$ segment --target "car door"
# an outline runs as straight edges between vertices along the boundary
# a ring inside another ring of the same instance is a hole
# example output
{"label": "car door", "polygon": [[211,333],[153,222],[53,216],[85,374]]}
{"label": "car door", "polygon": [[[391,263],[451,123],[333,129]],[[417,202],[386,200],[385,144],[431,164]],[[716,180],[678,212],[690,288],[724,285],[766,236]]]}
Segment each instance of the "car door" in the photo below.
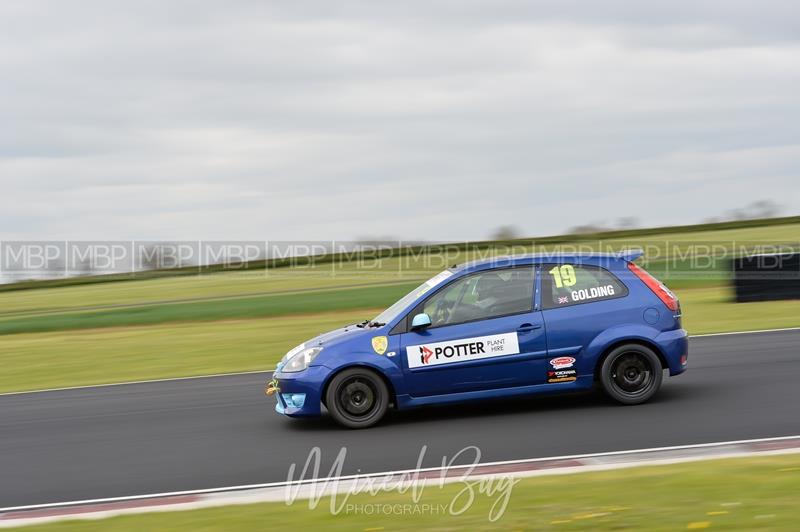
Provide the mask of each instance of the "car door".
{"label": "car door", "polygon": [[605,330],[633,317],[640,310],[636,302],[627,297],[628,289],[615,275],[605,268],[589,264],[567,263],[563,264],[544,264],[541,268],[541,305],[548,334],[548,358],[550,362],[546,370],[552,373],[546,382],[566,382],[582,375],[591,375],[594,369],[592,360],[585,360],[584,349],[592,340]]}
{"label": "car door", "polygon": [[500,388],[531,384],[536,374],[532,360],[546,358],[546,342],[543,319],[540,311],[534,307],[536,270],[533,265],[480,271],[460,277],[441,287],[408,314],[408,324],[417,313],[425,312],[431,317],[431,325],[423,329],[407,331],[401,335],[401,358],[408,391],[413,396],[425,396]]}

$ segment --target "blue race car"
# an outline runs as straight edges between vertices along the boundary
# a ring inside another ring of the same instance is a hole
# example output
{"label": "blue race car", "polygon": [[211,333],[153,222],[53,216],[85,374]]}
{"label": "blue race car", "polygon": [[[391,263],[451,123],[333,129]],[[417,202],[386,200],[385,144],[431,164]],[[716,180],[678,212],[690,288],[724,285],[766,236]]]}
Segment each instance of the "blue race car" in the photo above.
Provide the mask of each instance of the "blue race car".
{"label": "blue race car", "polygon": [[365,428],[378,422],[391,406],[395,409],[532,394],[584,390],[598,382],[609,396],[622,404],[642,404],[659,390],[665,368],[672,376],[686,371],[688,352],[687,332],[681,328],[679,301],[665,286],[633,262],[643,252],[632,251],[616,254],[578,254],[534,255],[487,259],[447,269],[413,290],[374,319],[325,333],[292,349],[281,359],[266,392],[277,396],[277,412],[292,417],[320,416],[323,404],[335,421],[348,428]]}

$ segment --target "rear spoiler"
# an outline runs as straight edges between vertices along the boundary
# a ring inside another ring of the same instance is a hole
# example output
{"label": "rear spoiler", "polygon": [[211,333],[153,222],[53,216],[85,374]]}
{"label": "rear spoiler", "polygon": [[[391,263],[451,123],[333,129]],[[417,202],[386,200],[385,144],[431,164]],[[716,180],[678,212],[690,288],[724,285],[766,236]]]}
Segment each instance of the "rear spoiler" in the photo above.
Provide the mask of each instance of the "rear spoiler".
{"label": "rear spoiler", "polygon": [[620,251],[617,255],[618,258],[625,260],[629,262],[632,262],[644,255],[644,251],[641,249],[631,249]]}

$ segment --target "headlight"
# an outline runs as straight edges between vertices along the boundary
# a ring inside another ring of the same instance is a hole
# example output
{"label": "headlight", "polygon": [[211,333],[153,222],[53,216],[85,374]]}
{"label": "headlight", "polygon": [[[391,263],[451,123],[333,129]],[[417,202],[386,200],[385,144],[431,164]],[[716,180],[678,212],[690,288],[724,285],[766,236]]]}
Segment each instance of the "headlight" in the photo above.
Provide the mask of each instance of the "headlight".
{"label": "headlight", "polygon": [[288,351],[282,358],[278,365],[278,369],[285,365],[291,358],[302,351],[306,349],[306,344],[302,343]]}
{"label": "headlight", "polygon": [[318,355],[322,351],[322,347],[313,347],[300,349],[295,348],[286,355],[280,366],[280,371],[285,372],[298,372],[306,369],[309,365]]}

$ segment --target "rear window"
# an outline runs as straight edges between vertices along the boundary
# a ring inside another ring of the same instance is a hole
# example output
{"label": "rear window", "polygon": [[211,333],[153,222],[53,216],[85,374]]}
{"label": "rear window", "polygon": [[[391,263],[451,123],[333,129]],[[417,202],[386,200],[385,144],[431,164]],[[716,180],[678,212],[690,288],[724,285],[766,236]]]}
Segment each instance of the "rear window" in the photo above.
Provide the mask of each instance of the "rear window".
{"label": "rear window", "polygon": [[542,305],[544,309],[549,309],[595,302],[624,297],[628,294],[627,288],[619,279],[606,269],[596,266],[572,264],[544,264],[542,268]]}

